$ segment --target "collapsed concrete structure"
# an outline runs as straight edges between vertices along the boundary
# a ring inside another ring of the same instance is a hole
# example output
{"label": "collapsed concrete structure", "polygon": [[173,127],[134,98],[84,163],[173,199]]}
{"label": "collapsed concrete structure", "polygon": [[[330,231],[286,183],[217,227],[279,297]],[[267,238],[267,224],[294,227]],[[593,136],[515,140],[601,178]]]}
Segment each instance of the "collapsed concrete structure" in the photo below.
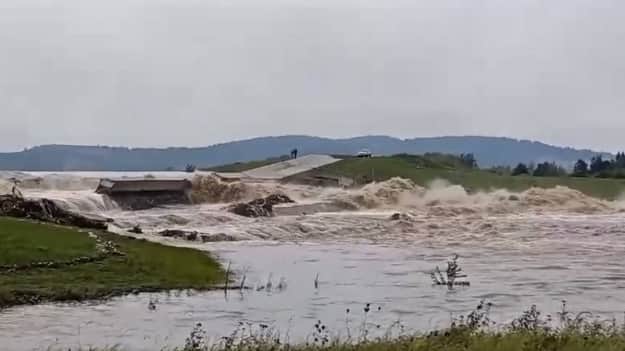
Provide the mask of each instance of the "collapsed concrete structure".
{"label": "collapsed concrete structure", "polygon": [[117,203],[121,208],[129,210],[140,210],[147,209],[162,205],[183,204],[190,204],[190,199],[189,194],[191,190],[192,184],[188,179],[151,179],[147,178],[133,179],[128,178],[116,179],[110,179],[106,178],[101,180],[95,192],[107,196]]}
{"label": "collapsed concrete structure", "polygon": [[307,155],[294,159],[290,159],[249,170],[241,172],[214,172],[215,175],[224,181],[252,181],[256,182],[263,181],[280,181],[292,176],[331,164],[340,161],[340,160],[328,155]]}
{"label": "collapsed concrete structure", "polygon": [[[182,204],[191,204],[191,192],[194,183],[188,179],[156,178],[130,178],[112,179],[106,178],[101,180],[95,192],[107,196],[125,210],[141,210],[163,205]],[[223,182],[278,182],[283,181],[289,177],[340,161],[328,155],[307,155],[296,159],[291,159],[242,172],[215,172],[209,173]],[[253,203],[239,204],[238,212],[244,215],[249,215],[262,208],[261,204]],[[327,183],[343,186],[346,180],[338,179],[324,180]],[[272,210],[270,205],[261,215],[270,215]]]}
{"label": "collapsed concrete structure", "polygon": [[290,176],[302,173],[327,165],[337,162],[340,160],[327,155],[307,155],[296,159],[291,159],[257,168],[243,172],[243,173],[247,178],[259,180],[271,180],[278,181]]}

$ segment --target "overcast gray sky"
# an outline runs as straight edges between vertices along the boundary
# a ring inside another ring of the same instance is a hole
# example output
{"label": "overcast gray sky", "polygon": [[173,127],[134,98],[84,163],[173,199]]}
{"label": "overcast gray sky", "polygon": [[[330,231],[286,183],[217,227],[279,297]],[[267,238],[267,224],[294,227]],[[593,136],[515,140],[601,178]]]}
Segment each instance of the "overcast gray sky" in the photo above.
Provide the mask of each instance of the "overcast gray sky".
{"label": "overcast gray sky", "polygon": [[261,0],[1,0],[0,11],[0,150],[8,151],[45,143],[102,144],[137,146],[204,145],[248,137],[294,133],[338,137],[368,134],[384,134],[401,137],[448,135],[492,135],[534,139],[556,144],[608,150],[625,149],[625,0],[607,0]]}

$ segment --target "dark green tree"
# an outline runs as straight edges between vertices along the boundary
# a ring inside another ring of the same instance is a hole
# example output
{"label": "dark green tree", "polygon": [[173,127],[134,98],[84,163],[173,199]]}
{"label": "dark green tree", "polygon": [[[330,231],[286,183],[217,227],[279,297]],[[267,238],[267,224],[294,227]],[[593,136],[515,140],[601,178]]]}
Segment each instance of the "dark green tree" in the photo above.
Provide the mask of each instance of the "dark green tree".
{"label": "dark green tree", "polygon": [[603,159],[601,155],[596,156],[592,157],[590,165],[590,173],[594,174],[598,174],[602,172],[606,171],[610,168],[611,164],[611,162]]}
{"label": "dark green tree", "polygon": [[538,163],[532,174],[534,176],[538,176],[542,177],[544,176],[548,176],[550,166],[549,163],[545,162],[543,163]]}
{"label": "dark green tree", "polygon": [[588,175],[588,163],[583,160],[580,159],[575,163],[572,176],[582,177]]}
{"label": "dark green tree", "polygon": [[473,153],[469,153],[465,154],[464,153],[460,155],[460,157],[461,161],[464,166],[471,169],[477,168],[478,166],[476,159]]}
{"label": "dark green tree", "polygon": [[562,167],[558,166],[555,162],[544,162],[538,164],[534,170],[532,174],[535,176],[548,177],[553,177],[565,175],[566,171]]}
{"label": "dark green tree", "polygon": [[512,174],[514,176],[525,174],[529,174],[529,170],[526,164],[522,163],[520,163],[513,169]]}
{"label": "dark green tree", "polygon": [[620,152],[616,154],[616,157],[614,163],[615,168],[622,169],[624,169],[625,167],[625,152]]}

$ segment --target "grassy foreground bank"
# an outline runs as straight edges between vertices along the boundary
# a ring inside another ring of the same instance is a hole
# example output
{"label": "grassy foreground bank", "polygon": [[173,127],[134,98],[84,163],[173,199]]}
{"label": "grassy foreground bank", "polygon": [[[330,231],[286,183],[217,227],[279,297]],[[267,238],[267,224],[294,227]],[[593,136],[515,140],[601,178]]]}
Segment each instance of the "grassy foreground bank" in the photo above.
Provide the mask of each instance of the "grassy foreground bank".
{"label": "grassy foreground bank", "polygon": [[[614,317],[610,319],[604,319],[589,312],[572,312],[567,309],[566,301],[563,302],[561,311],[553,315],[544,315],[533,306],[508,323],[500,324],[490,318],[493,303],[481,301],[477,307],[466,315],[453,318],[449,327],[424,334],[405,334],[403,325],[399,320],[387,326],[367,322],[370,304],[366,305],[364,319],[360,327],[351,328],[346,320],[346,329],[337,334],[331,331],[320,321],[316,322],[311,332],[303,343],[291,344],[288,332],[283,334],[266,324],[242,323],[233,331],[218,339],[211,339],[202,328],[202,324],[197,324],[186,339],[184,346],[177,348],[166,348],[160,350],[183,351],[386,351],[587,351],[625,351],[625,326]],[[125,350],[118,347],[110,350]]]}
{"label": "grassy foreground bank", "polygon": [[[337,344],[326,347],[310,346],[297,346],[285,349],[296,351],[311,351],[321,349],[331,351],[621,351],[625,350],[625,336],[611,336],[589,335],[573,333],[549,334],[545,333],[519,332],[501,334],[489,333],[480,333],[476,334],[461,332],[452,332],[444,335],[425,337],[406,337],[391,341],[378,341],[355,344]],[[254,350],[277,350],[270,347],[263,348],[261,347]],[[238,350],[252,350],[243,348]]]}
{"label": "grassy foreground bank", "polygon": [[434,180],[443,179],[472,191],[486,191],[494,189],[506,189],[512,191],[523,191],[532,187],[551,188],[559,185],[578,190],[590,196],[614,201],[625,193],[625,179],[578,178],[569,176],[555,177],[515,176],[498,174],[485,170],[462,168],[452,162],[448,162],[443,159],[439,160],[423,156],[405,155],[396,156],[365,158],[350,158],[292,177],[287,181],[296,182],[306,182],[309,178],[317,176],[340,176],[352,178],[358,184],[362,184],[372,181],[383,181],[393,177],[400,177],[412,180],[419,185],[426,186]]}
{"label": "grassy foreground bank", "polygon": [[[392,340],[376,340],[367,342],[351,343],[330,343],[326,345],[312,344],[291,345],[261,340],[247,340],[243,345],[230,345],[226,344],[196,347],[188,345],[170,351],[314,351],[322,350],[327,351],[625,351],[625,334],[606,334],[578,331],[561,331],[556,333],[537,331],[515,331],[499,333],[491,332],[475,333],[467,331],[451,331],[441,331],[435,335],[422,336],[402,337]],[[112,348],[110,349],[89,349],[89,351],[127,351],[123,348]],[[166,351],[171,349],[162,349],[155,348],[154,351]]]}
{"label": "grassy foreground bank", "polygon": [[0,217],[0,308],[23,304],[31,304],[48,301],[76,301],[109,297],[134,292],[155,291],[177,289],[209,289],[224,280],[224,274],[218,262],[206,253],[191,249],[171,247],[108,233],[89,233],[71,228]]}
{"label": "grassy foreground bank", "polygon": [[[281,350],[300,351],[313,351],[317,350],[340,351],[621,351],[625,350],[625,336],[612,336],[586,335],[578,333],[567,333],[555,334],[524,332],[518,332],[501,334],[489,333],[476,334],[452,332],[441,336],[419,337],[406,337],[391,341],[377,341],[354,344],[336,344],[328,346],[301,346],[285,347]],[[276,346],[265,345],[253,348],[234,348],[233,350],[249,351],[254,350],[262,351],[279,350]],[[202,349],[182,348],[178,350],[194,351]]]}

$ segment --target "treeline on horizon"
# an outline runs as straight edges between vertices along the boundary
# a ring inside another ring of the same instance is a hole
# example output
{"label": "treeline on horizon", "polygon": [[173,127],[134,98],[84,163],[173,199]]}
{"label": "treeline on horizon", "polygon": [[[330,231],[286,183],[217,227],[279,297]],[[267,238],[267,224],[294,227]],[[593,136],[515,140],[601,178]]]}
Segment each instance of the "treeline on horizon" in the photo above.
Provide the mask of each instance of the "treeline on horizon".
{"label": "treeline on horizon", "polygon": [[[589,162],[579,159],[574,165],[571,171],[556,162],[526,163],[518,163],[515,167],[505,166],[497,166],[484,169],[483,170],[502,175],[520,176],[525,175],[539,177],[562,177],[566,176],[577,177],[588,177],[625,179],[625,152],[618,152],[614,158],[610,159],[604,159],[602,155],[593,156]],[[477,159],[473,153],[465,153],[458,155],[451,155],[439,153],[424,153],[422,159],[429,160],[435,162],[438,166],[445,165],[458,168],[475,169],[480,169]],[[415,155],[405,154],[398,154],[391,157],[412,158],[416,157]],[[427,167],[432,165],[419,165]]]}
{"label": "treeline on horizon", "polygon": [[507,166],[503,166],[493,167],[487,170],[498,174],[515,176],[526,175],[540,177],[560,177],[564,176],[581,177],[614,178],[625,179],[625,152],[620,152],[612,159],[604,159],[602,155],[593,156],[589,162],[579,159],[574,165],[572,171],[570,171],[555,162],[529,163],[519,163],[514,168]]}

